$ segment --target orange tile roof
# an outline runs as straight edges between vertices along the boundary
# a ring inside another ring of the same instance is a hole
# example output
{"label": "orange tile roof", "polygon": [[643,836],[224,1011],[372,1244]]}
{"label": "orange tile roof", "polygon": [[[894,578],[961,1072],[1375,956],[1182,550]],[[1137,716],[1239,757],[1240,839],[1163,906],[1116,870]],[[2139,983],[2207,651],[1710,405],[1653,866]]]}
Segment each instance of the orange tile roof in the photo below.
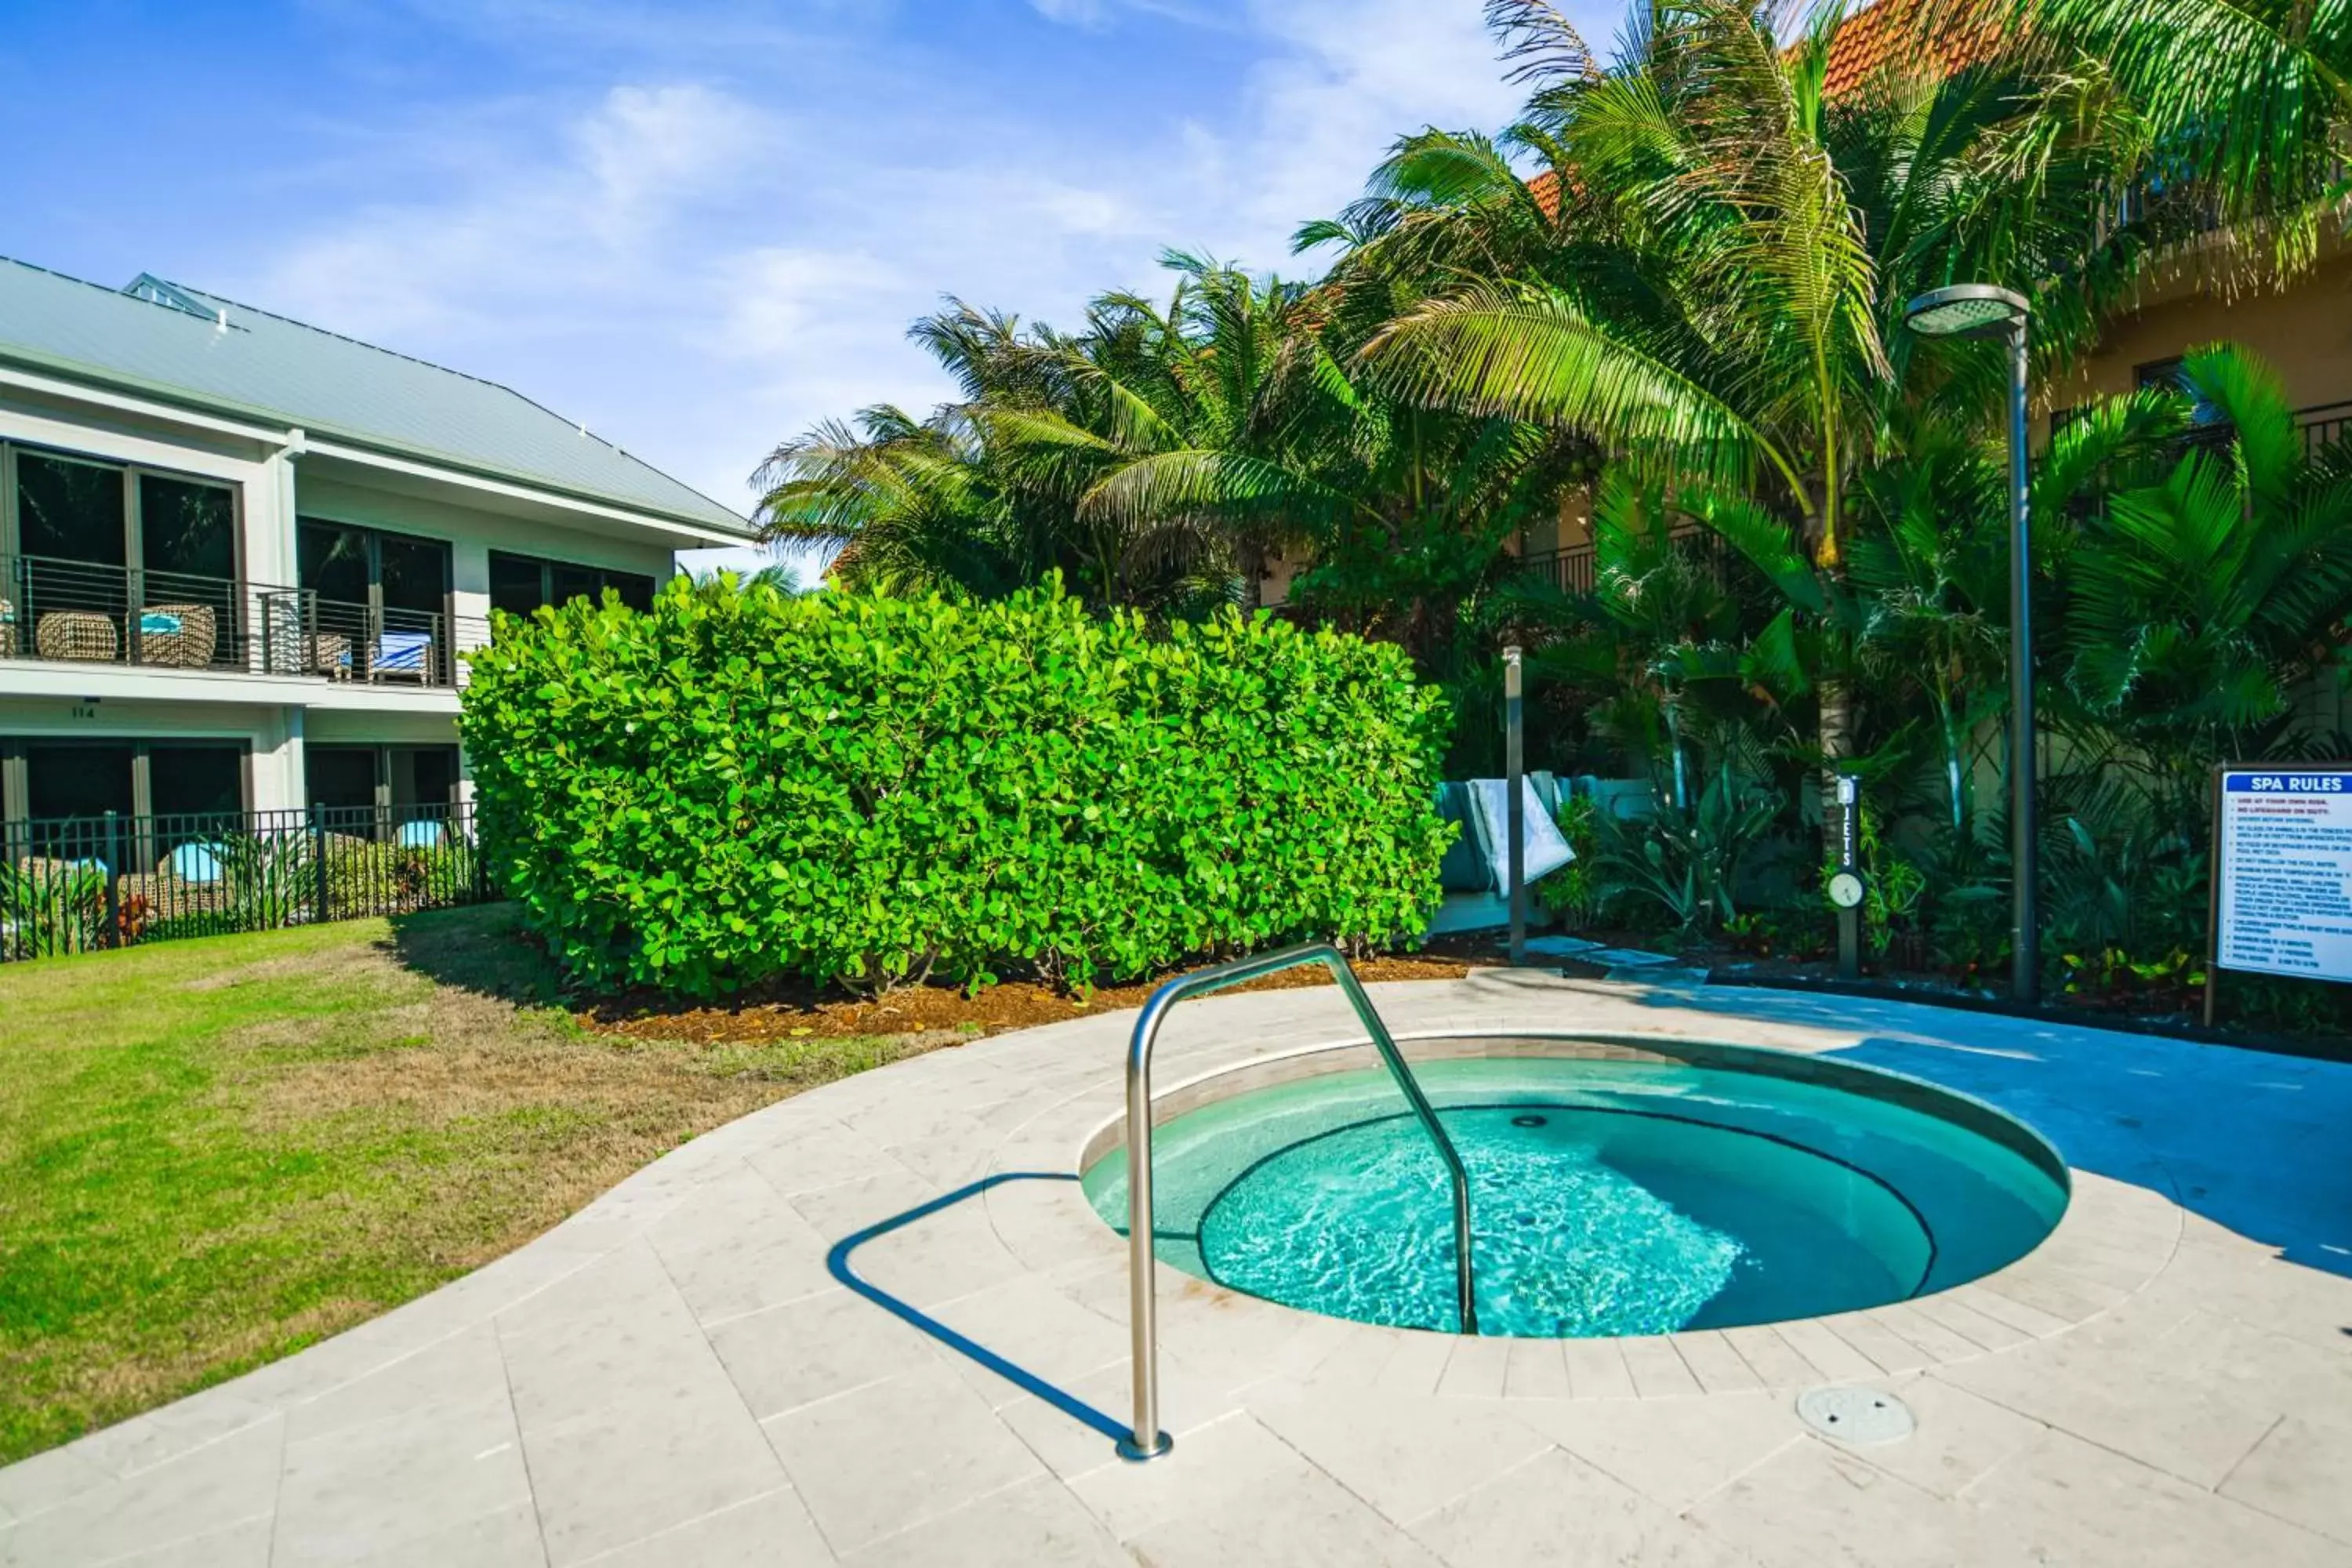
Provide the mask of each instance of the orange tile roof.
{"label": "orange tile roof", "polygon": [[1877,0],[1841,22],[1832,38],[1824,85],[1825,97],[1833,100],[1849,94],[1892,63],[1916,60],[1917,67],[1940,75],[1987,59],[1998,46],[2001,31],[1997,6],[1983,0]]}

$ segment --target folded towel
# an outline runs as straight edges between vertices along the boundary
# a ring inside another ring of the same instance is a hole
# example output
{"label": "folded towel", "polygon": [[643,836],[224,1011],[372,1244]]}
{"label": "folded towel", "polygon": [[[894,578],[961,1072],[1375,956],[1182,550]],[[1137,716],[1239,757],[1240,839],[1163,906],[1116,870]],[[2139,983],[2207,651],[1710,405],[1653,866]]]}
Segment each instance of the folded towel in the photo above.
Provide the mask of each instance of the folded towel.
{"label": "folded towel", "polygon": [[173,614],[146,610],[140,616],[139,629],[142,636],[160,636],[177,635],[184,630],[184,617]]}
{"label": "folded towel", "polygon": [[[1549,873],[1570,863],[1575,858],[1549,811],[1545,809],[1531,781],[1523,777],[1523,875],[1529,885]],[[1508,895],[1508,783],[1502,779],[1473,779],[1468,784],[1472,806],[1486,847],[1496,891]]]}

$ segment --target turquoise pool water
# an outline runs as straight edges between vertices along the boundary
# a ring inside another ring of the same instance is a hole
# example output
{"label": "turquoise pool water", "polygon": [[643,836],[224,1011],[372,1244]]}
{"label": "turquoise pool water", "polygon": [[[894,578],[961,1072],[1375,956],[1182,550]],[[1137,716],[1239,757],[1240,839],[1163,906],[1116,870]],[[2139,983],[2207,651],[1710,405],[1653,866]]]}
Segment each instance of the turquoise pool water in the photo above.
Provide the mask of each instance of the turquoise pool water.
{"label": "turquoise pool water", "polygon": [[[1982,1107],[1867,1068],[1834,1068],[1834,1084],[1730,1066],[1710,1047],[1706,1064],[1549,1058],[1439,1060],[1416,1069],[1471,1174],[1476,1293],[1483,1333],[1558,1337],[1638,1334],[1771,1321],[1863,1308],[1948,1288],[2015,1260],[2049,1234],[2065,1207],[2063,1169],[2031,1133]],[[1383,1071],[1323,1075],[1216,1101],[1162,1125],[1155,1134],[1158,1254],[1165,1262],[1241,1292],[1346,1319],[1405,1327],[1457,1331],[1450,1190],[1441,1161]],[[1084,1174],[1090,1201],[1114,1228],[1126,1227],[1125,1151],[1115,1149]]]}

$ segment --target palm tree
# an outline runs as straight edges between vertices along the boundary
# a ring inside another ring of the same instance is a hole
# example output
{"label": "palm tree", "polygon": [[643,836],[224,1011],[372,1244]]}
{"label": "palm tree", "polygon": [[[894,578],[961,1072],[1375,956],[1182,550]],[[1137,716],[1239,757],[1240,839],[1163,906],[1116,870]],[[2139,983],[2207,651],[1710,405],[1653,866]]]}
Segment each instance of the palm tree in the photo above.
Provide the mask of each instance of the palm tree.
{"label": "palm tree", "polygon": [[[1906,392],[1980,419],[1996,389],[1966,357],[1915,353],[1896,328],[1903,301],[1923,289],[1963,277],[2034,290],[2045,353],[2077,346],[2145,247],[2130,228],[2103,227],[2095,194],[2137,129],[2094,73],[2026,75],[2013,59],[1946,73],[1896,68],[1833,101],[1823,89],[1839,6],[1826,8],[1784,49],[1772,13],[1732,0],[1656,0],[1638,9],[1622,57],[1603,69],[1570,24],[1542,0],[1493,0],[1488,14],[1536,89],[1522,121],[1496,143],[1432,132],[1400,145],[1366,203],[1301,239],[1348,238],[1352,247],[1334,276],[1420,269],[1418,294],[1365,350],[1377,384],[1418,402],[1578,430],[1642,473],[1753,495],[1801,534],[1824,611],[1842,601],[1851,492],[1885,447],[1891,419]],[[1817,641],[1818,752],[1825,771],[1853,752],[1857,727],[1850,626]],[[1541,162],[1538,182],[1520,180],[1512,153]]]}
{"label": "palm tree", "polygon": [[2147,118],[2163,154],[2153,181],[2193,203],[2212,203],[2212,215],[2239,228],[2272,236],[2271,260],[2291,268],[2310,262],[2324,218],[2341,216],[2351,187],[2344,163],[2352,147],[2352,10],[2333,0],[2007,0],[2007,23],[2014,33],[2100,62]]}
{"label": "palm tree", "polygon": [[2276,373],[2249,353],[2223,345],[2188,356],[2182,373],[2187,397],[2219,414],[2225,440],[2194,442],[2163,475],[2115,491],[2084,525],[2063,559],[2063,689],[2084,720],[2135,751],[2174,805],[2203,799],[2201,771],[2213,760],[2264,754],[2283,741],[2297,689],[2315,679],[2352,686],[2346,638],[2352,633],[2352,447],[2339,443],[2308,451]]}
{"label": "palm tree", "polygon": [[827,574],[848,584],[899,593],[941,592],[987,596],[1003,594],[1039,578],[1058,564],[1053,519],[1044,518],[1008,485],[967,418],[950,407],[924,421],[891,405],[862,411],[855,427],[831,420],[775,448],[754,478],[764,490],[757,508],[761,540],[836,547]]}

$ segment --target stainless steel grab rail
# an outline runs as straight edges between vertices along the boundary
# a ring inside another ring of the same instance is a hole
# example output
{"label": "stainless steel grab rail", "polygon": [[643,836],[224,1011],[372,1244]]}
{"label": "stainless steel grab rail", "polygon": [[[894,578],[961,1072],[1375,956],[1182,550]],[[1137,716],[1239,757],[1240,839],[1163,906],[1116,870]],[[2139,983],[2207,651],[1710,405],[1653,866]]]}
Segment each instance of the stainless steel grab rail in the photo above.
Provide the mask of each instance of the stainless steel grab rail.
{"label": "stainless steel grab rail", "polygon": [[1476,1334],[1468,1176],[1462,1160],[1346,958],[1330,942],[1312,942],[1216,966],[1171,980],[1157,989],[1145,1005],[1133,1033],[1127,1067],[1127,1164],[1129,1192],[1130,1317],[1134,1415],[1130,1433],[1116,1445],[1122,1458],[1141,1462],[1170,1452],[1173,1439],[1159,1426],[1156,1350],[1156,1306],[1150,1071],[1152,1050],[1160,1026],[1176,1002],[1292,967],[1320,962],[1328,968],[1449,1170],[1452,1184],[1458,1301],[1463,1333]]}

